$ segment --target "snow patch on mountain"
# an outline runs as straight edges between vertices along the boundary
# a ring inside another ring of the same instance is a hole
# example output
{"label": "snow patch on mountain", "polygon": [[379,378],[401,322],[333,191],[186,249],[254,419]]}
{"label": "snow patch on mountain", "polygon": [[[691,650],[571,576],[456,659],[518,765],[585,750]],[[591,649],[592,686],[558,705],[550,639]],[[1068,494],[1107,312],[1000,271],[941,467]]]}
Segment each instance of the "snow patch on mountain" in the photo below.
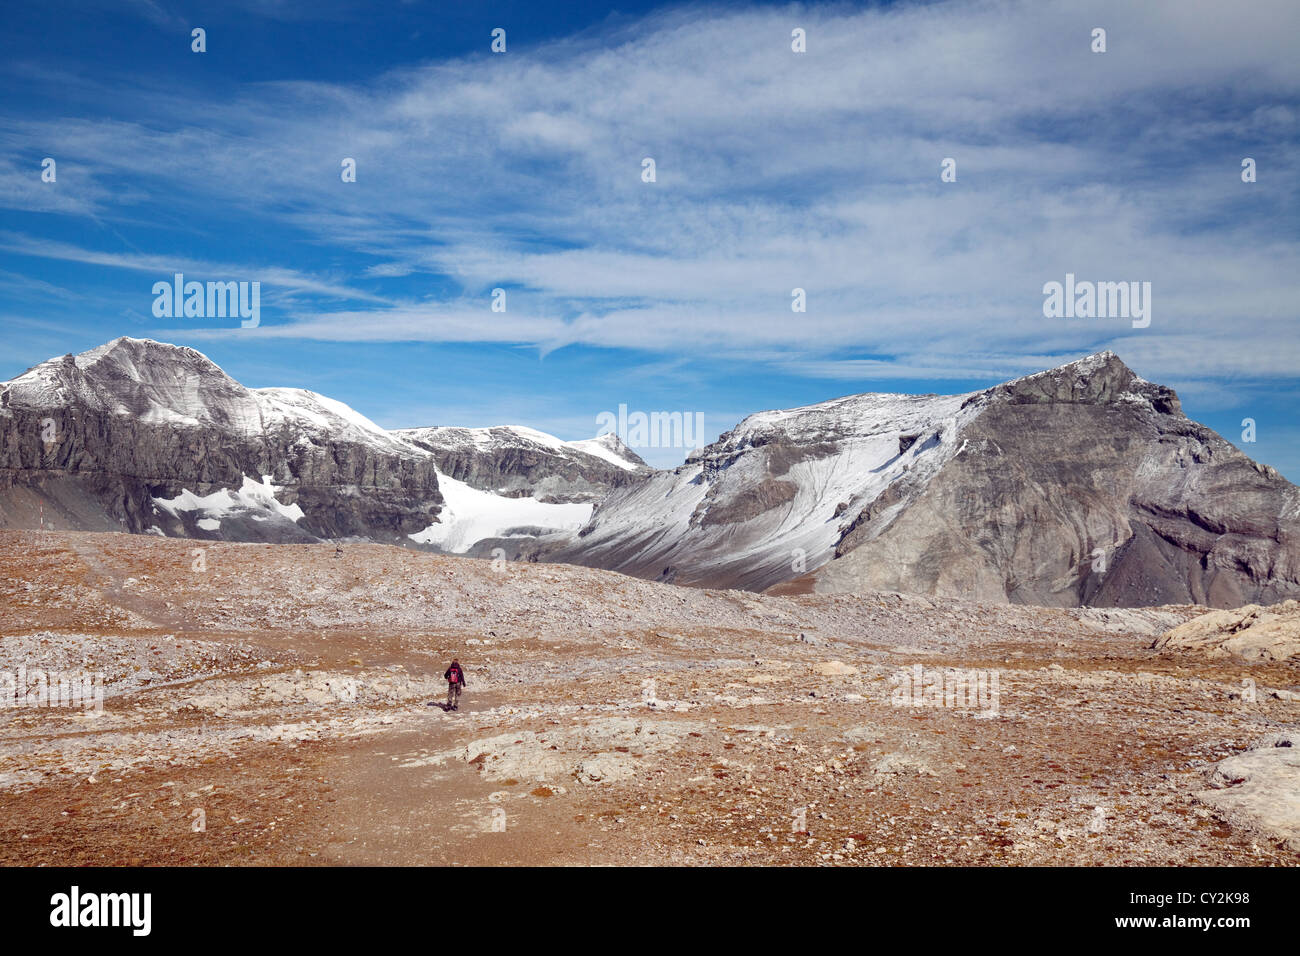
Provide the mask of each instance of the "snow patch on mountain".
{"label": "snow patch on mountain", "polygon": [[[305,516],[298,504],[286,505],[276,499],[283,488],[272,483],[271,476],[264,476],[260,483],[245,475],[241,488],[235,491],[223,489],[201,496],[187,490],[172,499],[153,498],[154,506],[179,519],[181,512],[194,512],[199,514],[198,526],[206,530],[218,530],[220,519],[236,514],[254,514],[260,512],[285,518],[296,523]],[[216,528],[210,525],[213,521],[217,522]]]}
{"label": "snow patch on mountain", "polygon": [[481,539],[530,536],[542,533],[577,531],[590,519],[594,507],[588,503],[546,503],[532,497],[506,497],[479,490],[439,472],[438,481],[445,503],[438,522],[408,537],[416,543],[434,546],[451,553],[464,553]]}

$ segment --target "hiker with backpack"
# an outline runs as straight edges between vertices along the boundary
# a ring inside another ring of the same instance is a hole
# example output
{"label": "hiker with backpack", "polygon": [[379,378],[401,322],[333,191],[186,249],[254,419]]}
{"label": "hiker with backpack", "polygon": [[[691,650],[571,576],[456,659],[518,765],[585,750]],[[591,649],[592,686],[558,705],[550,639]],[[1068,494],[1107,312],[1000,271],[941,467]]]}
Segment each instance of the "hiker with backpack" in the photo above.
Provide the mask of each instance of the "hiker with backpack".
{"label": "hiker with backpack", "polygon": [[465,685],[465,676],[464,671],[457,659],[453,659],[450,666],[444,675],[449,684],[447,706],[448,710],[458,710],[458,705],[461,693]]}

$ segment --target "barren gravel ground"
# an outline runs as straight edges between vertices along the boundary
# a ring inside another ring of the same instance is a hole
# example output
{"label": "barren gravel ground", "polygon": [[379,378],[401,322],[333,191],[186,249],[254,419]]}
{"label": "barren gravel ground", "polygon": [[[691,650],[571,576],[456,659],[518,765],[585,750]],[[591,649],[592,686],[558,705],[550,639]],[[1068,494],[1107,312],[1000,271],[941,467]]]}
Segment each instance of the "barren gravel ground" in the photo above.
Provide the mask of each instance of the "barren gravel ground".
{"label": "barren gravel ground", "polygon": [[[898,595],[777,597],[677,588],[583,568],[437,557],[383,546],[261,546],[108,534],[0,532],[0,673],[85,670],[104,674],[103,712],[28,706],[0,708],[0,856],[6,864],[717,864],[880,865],[989,864],[1296,865],[1300,843],[1278,820],[1278,792],[1213,771],[1260,740],[1288,739],[1300,720],[1296,663],[1252,663],[1149,648],[1156,636],[1204,609],[1064,610],[927,601]],[[972,668],[997,684],[997,704],[899,706],[892,698],[900,671],[927,676]],[[459,712],[443,712],[443,672],[453,655],[467,666],[469,687]]]}

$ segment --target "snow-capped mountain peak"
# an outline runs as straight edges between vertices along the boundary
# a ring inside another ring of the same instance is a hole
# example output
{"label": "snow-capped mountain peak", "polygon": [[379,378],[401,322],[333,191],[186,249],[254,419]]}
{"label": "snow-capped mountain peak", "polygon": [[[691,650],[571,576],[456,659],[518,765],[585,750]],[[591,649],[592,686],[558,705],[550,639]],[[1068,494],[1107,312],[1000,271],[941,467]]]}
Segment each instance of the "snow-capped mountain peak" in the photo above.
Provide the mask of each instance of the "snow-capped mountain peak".
{"label": "snow-capped mountain peak", "polygon": [[[245,388],[198,350],[124,336],[79,354],[50,359],[0,387],[0,423],[46,435],[52,423],[57,441],[40,441],[36,435],[11,447],[16,467],[122,474],[129,487],[127,513],[114,516],[133,530],[224,536],[288,535],[288,540],[310,540],[311,535],[357,534],[464,549],[480,538],[525,528],[539,534],[571,530],[589,517],[592,506],[612,488],[638,479],[651,470],[614,436],[568,442],[527,426],[387,430],[346,404],[310,390],[284,387]],[[438,479],[456,494],[456,508],[444,507]],[[366,515],[377,508],[389,515],[374,526]],[[311,489],[322,481],[333,489],[326,494]]]}
{"label": "snow-capped mountain peak", "polygon": [[564,443],[571,449],[600,458],[619,468],[632,472],[643,471],[648,467],[643,460],[632,451],[615,432],[610,432],[595,438],[571,441]]}

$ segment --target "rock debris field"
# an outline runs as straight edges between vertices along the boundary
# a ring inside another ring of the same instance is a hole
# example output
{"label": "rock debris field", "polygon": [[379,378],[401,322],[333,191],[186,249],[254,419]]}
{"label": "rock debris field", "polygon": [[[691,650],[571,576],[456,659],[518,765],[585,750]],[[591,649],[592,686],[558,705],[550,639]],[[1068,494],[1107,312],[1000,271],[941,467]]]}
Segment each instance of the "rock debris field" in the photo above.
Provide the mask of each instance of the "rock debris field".
{"label": "rock debris field", "polygon": [[[676,587],[585,568],[436,556],[387,546],[233,544],[117,534],[10,531],[0,538],[0,753],[0,855],[6,864],[385,865],[1296,865],[1300,860],[1300,681],[1295,608],[1254,611],[1165,634],[1206,614],[1207,608],[1065,609],[939,601],[893,593],[783,597]],[[49,707],[38,687],[69,675],[93,675],[101,702]],[[469,682],[459,710],[446,712],[443,673],[453,656],[464,664]]]}

